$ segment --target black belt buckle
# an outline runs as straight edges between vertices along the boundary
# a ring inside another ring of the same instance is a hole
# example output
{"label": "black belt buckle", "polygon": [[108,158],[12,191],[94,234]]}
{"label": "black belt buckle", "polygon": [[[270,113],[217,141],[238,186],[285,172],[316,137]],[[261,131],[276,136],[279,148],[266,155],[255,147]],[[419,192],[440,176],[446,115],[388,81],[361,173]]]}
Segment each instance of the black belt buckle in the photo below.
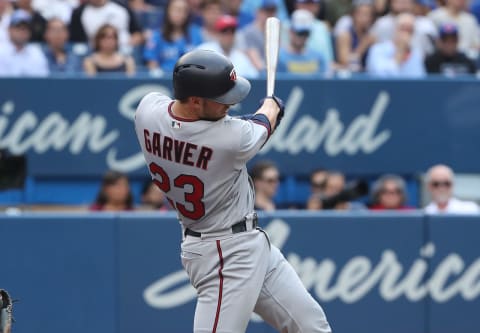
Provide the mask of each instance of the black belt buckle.
{"label": "black belt buckle", "polygon": [[[234,234],[247,231],[247,227],[246,222],[247,222],[247,218],[246,217],[239,222],[235,224],[231,227],[232,233]],[[190,236],[197,237],[201,237],[201,233],[199,232],[194,231],[186,227],[185,232],[185,236],[189,235]],[[252,227],[255,228],[258,226],[258,217],[256,212],[252,218]]]}
{"label": "black belt buckle", "polygon": [[[232,226],[232,233],[238,233],[247,231],[247,227],[246,222],[247,224],[247,219],[246,216],[243,220],[237,223]],[[257,227],[258,223],[258,218],[256,214],[256,212],[252,218],[252,227],[253,229]]]}

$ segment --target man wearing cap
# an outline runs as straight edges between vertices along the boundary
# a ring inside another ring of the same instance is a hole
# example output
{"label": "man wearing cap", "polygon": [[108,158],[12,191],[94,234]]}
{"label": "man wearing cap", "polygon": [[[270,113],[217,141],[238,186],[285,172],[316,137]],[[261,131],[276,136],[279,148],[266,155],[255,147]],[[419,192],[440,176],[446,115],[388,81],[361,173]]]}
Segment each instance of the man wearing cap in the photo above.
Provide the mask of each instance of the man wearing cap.
{"label": "man wearing cap", "polygon": [[27,12],[31,17],[30,24],[30,28],[31,34],[30,41],[35,42],[44,42],[44,34],[46,27],[47,20],[37,11],[33,8],[32,4],[32,0],[15,0],[15,9],[21,9]]}
{"label": "man wearing cap", "polygon": [[257,70],[261,71],[265,69],[265,33],[264,35],[266,20],[270,17],[276,16],[278,6],[277,1],[279,0],[262,0],[261,6],[257,9],[254,21],[239,31],[238,42],[238,46],[240,50],[246,53],[250,60]]}
{"label": "man wearing cap", "polygon": [[14,11],[11,17],[9,29],[9,41],[4,46],[0,47],[0,76],[6,76],[10,77],[21,76],[47,76],[49,72],[47,60],[41,50],[37,45],[29,44],[31,33],[30,29],[31,15],[22,9],[19,9]]}
{"label": "man wearing cap", "polygon": [[475,63],[462,52],[458,50],[458,30],[455,24],[449,23],[445,23],[440,28],[439,33],[440,37],[438,41],[438,47],[436,52],[426,58],[425,64],[428,73],[442,74],[448,76],[453,76],[465,74],[473,74],[477,71]]}
{"label": "man wearing cap", "polygon": [[314,19],[313,15],[310,11],[303,9],[297,9],[292,14],[290,29],[289,44],[281,47],[279,54],[279,60],[278,71],[294,74],[317,74],[326,73],[329,69],[323,53],[319,53],[315,50],[308,47],[306,42],[310,34]]}
{"label": "man wearing cap", "polygon": [[458,29],[458,48],[474,61],[479,56],[480,40],[480,31],[478,23],[475,17],[465,9],[465,0],[446,0],[445,6],[440,7],[430,12],[428,16],[435,24],[438,28],[445,23],[454,23]]}
{"label": "man wearing cap", "polygon": [[[315,51],[324,55],[325,61],[330,65],[333,61],[333,48],[331,34],[328,25],[323,21],[317,18],[321,8],[321,0],[296,0],[294,10],[301,9],[311,12],[314,18],[307,41],[307,47]],[[290,32],[289,24],[284,24],[282,43],[288,43]]]}
{"label": "man wearing cap", "polygon": [[235,46],[235,37],[238,26],[238,21],[234,16],[226,15],[222,15],[216,20],[215,29],[217,33],[217,39],[200,45],[197,47],[200,49],[211,50],[222,54],[229,58],[234,65],[238,74],[248,78],[254,78],[258,77],[258,72],[248,57]]}

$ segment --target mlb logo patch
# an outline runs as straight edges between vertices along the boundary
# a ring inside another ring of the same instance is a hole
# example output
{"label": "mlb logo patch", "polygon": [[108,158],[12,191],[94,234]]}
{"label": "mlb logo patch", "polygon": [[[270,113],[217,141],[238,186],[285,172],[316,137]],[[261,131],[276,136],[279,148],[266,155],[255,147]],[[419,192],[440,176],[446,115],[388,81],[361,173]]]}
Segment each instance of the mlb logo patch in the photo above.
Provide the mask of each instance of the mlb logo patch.
{"label": "mlb logo patch", "polygon": [[175,129],[177,129],[181,128],[181,123],[176,121],[172,121],[171,123],[171,127]]}

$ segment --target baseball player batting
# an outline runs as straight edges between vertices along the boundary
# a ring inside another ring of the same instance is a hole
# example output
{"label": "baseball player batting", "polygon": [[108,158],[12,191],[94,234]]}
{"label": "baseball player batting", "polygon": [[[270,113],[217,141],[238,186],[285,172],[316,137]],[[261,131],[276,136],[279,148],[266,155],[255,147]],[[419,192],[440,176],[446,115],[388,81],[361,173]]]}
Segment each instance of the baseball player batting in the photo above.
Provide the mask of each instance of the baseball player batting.
{"label": "baseball player batting", "polygon": [[226,57],[212,51],[194,50],[181,57],[176,63],[173,74],[174,100],[159,93],[149,93],[141,101],[136,111],[135,124],[138,139],[153,180],[166,195],[172,207],[176,209],[182,227],[181,262],[198,294],[194,320],[194,333],[234,333],[245,332],[252,312],[259,314],[265,321],[281,332],[332,332],[322,309],[304,287],[296,273],[278,249],[270,243],[267,235],[257,224],[257,216],[254,210],[254,190],[247,172],[246,164],[268,140],[283,115],[283,102],[275,96],[267,96],[258,110],[245,120],[228,116],[229,107],[243,100],[250,92],[250,82],[236,75],[233,65]]}

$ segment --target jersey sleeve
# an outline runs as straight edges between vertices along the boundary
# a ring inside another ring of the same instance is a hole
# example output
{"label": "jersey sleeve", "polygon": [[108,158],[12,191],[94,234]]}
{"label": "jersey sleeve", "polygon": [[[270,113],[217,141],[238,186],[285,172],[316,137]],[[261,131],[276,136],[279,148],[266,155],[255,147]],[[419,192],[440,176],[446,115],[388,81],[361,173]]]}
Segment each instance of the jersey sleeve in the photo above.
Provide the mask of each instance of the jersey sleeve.
{"label": "jersey sleeve", "polygon": [[148,113],[153,111],[153,110],[157,109],[157,106],[163,103],[171,101],[169,97],[157,92],[151,92],[144,96],[141,100],[136,110],[135,115],[135,121],[136,125],[145,121],[149,122],[144,118],[148,117]]}
{"label": "jersey sleeve", "polygon": [[254,157],[266,142],[269,136],[269,125],[266,124],[254,119],[245,120],[235,119],[237,129],[235,132],[238,136],[239,140],[238,145],[238,150],[236,153],[236,163],[238,168],[241,168],[244,163]]}

